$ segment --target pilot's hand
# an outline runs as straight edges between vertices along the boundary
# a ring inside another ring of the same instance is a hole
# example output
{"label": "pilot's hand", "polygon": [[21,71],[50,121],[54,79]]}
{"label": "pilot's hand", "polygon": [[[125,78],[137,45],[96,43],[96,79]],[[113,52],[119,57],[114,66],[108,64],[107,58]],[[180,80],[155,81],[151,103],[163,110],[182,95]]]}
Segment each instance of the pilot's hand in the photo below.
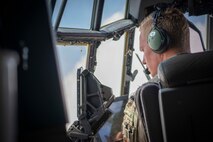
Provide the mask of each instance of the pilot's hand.
{"label": "pilot's hand", "polygon": [[113,142],[123,142],[123,135],[121,131],[116,134],[114,139]]}

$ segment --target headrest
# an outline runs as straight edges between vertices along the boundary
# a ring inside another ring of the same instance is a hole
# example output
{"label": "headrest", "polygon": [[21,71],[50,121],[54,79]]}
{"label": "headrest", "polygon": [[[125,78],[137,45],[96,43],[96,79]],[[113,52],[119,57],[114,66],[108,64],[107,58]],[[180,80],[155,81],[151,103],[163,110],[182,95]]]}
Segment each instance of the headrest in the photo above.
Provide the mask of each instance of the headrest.
{"label": "headrest", "polygon": [[207,52],[203,52],[188,54],[183,54],[175,56],[159,64],[158,69],[158,76],[162,85],[162,87],[171,87],[182,86],[188,84],[192,84],[196,83],[209,81],[213,81],[213,51],[205,51]]}

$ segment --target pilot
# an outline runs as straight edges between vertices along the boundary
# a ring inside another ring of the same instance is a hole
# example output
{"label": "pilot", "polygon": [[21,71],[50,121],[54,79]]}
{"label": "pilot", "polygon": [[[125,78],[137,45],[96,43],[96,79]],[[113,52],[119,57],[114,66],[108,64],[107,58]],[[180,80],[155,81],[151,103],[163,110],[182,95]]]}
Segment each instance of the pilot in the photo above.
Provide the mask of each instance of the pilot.
{"label": "pilot", "polygon": [[[175,8],[171,7],[164,7],[166,8],[157,7],[155,11],[149,15],[141,22],[140,27],[140,51],[144,53],[143,60],[143,64],[145,64],[151,74],[152,78],[149,82],[158,82],[157,71],[158,66],[161,62],[179,54],[186,53],[190,53],[189,32],[189,27],[186,19],[181,11]],[[145,131],[144,122],[145,121],[138,117],[138,113],[137,108],[135,101],[136,98],[134,97],[136,93],[133,93],[130,98],[126,105],[124,112],[124,116],[122,124],[122,131],[123,141],[128,142],[147,142],[147,136]]]}

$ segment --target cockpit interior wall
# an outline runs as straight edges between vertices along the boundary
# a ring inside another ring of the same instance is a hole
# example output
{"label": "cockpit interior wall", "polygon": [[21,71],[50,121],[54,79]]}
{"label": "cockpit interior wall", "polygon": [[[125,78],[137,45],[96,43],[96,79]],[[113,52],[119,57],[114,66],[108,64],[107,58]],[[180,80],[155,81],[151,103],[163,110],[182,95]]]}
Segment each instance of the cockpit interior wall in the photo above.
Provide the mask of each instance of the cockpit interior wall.
{"label": "cockpit interior wall", "polygon": [[[22,0],[18,2],[12,0],[4,5],[4,13],[13,13],[13,17],[7,17],[8,14],[3,15],[4,23],[5,28],[9,29],[5,34],[7,38],[11,37],[11,41],[3,44],[5,48],[10,48],[18,52],[20,59],[20,63],[18,67],[18,116],[17,127],[18,141],[22,142],[35,141],[43,142],[44,141],[67,141],[65,125],[67,120],[66,115],[66,111],[64,107],[60,85],[60,82],[57,67],[56,57],[54,52],[55,44],[55,40],[52,29],[47,1],[41,0],[34,1]],[[14,4],[16,6],[10,6]]]}

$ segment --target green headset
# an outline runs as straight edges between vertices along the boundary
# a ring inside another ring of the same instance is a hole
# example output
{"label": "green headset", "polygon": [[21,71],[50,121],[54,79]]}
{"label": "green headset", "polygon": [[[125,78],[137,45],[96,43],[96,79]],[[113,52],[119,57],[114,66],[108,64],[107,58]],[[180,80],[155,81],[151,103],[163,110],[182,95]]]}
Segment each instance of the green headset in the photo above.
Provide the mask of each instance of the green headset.
{"label": "green headset", "polygon": [[153,27],[149,33],[147,39],[148,44],[152,50],[153,51],[156,53],[160,54],[166,51],[168,48],[170,40],[169,36],[165,30],[157,26],[157,20],[160,15],[161,17],[161,10],[157,10],[152,13],[153,19]]}

